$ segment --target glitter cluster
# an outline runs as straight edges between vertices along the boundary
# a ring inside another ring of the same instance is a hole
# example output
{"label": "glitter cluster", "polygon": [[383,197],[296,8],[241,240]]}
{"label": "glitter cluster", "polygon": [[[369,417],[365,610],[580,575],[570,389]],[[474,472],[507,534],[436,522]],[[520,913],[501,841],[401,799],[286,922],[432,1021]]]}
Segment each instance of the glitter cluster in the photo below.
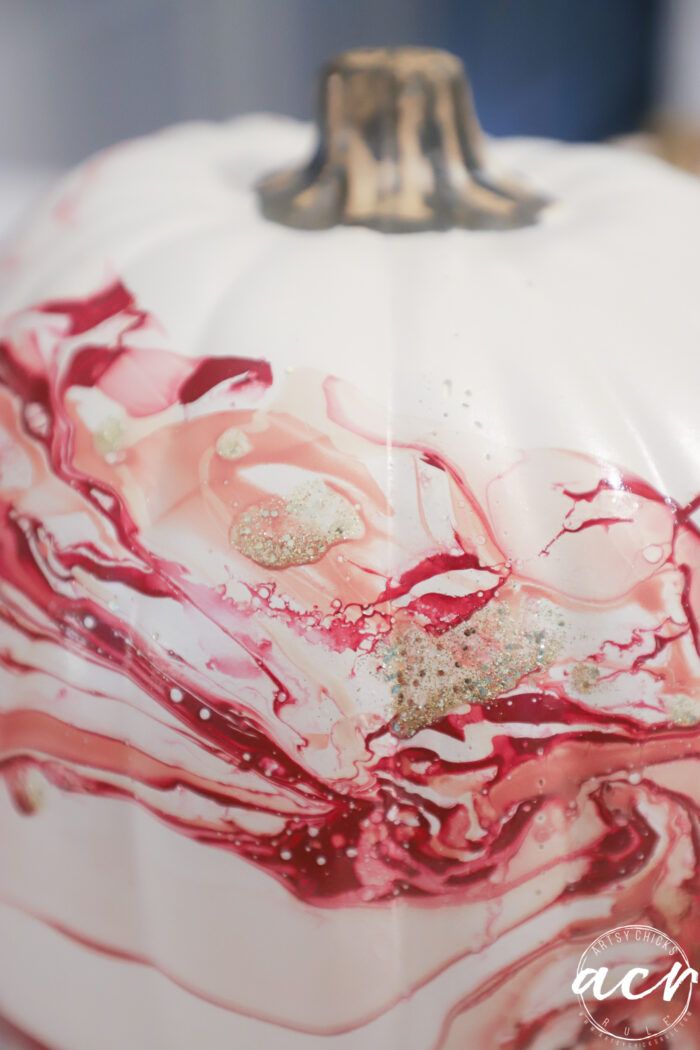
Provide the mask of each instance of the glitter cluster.
{"label": "glitter cluster", "polygon": [[274,496],[246,508],[231,530],[230,541],[238,551],[256,563],[267,568],[282,568],[312,563],[320,559],[333,545],[348,540],[362,538],[363,526],[357,510],[342,496],[327,486],[323,481],[313,480],[297,488],[287,500]]}
{"label": "glitter cluster", "polygon": [[572,685],[576,692],[583,694],[589,694],[596,688],[601,673],[595,664],[588,662],[584,662],[576,665],[571,672],[570,677]]}
{"label": "glitter cluster", "polygon": [[666,708],[673,723],[682,726],[692,726],[697,725],[700,720],[700,706],[692,697],[685,695],[679,695],[666,700]]}
{"label": "glitter cluster", "polygon": [[122,450],[125,437],[124,427],[119,419],[111,417],[94,433],[93,440],[96,451],[109,462],[114,460]]}
{"label": "glitter cluster", "polygon": [[216,443],[216,451],[219,456],[226,460],[234,460],[244,457],[251,449],[251,443],[247,435],[242,431],[235,427],[230,427],[219,436]]}
{"label": "glitter cluster", "polygon": [[491,703],[512,689],[526,675],[543,670],[551,665],[560,647],[562,622],[553,606],[544,602],[513,598],[509,600],[494,600],[467,620],[439,636],[431,635],[412,622],[396,627],[391,643],[382,652],[381,670],[391,684],[394,712],[393,730],[400,736],[410,736],[454,709]]}

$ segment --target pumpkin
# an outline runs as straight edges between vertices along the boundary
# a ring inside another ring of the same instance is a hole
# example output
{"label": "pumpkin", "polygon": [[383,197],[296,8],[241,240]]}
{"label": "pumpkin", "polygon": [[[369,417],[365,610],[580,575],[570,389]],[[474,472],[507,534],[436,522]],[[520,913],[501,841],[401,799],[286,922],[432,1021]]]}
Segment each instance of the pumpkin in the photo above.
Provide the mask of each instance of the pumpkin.
{"label": "pumpkin", "polygon": [[[700,943],[697,899],[698,615],[697,253],[700,242],[700,187],[655,159],[608,147],[525,140],[489,142],[487,169],[468,93],[455,59],[440,53],[404,50],[343,55],[326,69],[317,153],[311,128],[275,117],[182,126],[105,151],[57,186],[5,253],[0,294],[0,774],[0,943],[13,946],[0,975],[0,1007],[8,1027],[57,1050],[189,1050],[193,1046],[407,1050],[595,1045],[570,986],[585,945],[620,923],[649,923],[682,942],[692,961]],[[626,1004],[612,1000],[613,1026]]]}

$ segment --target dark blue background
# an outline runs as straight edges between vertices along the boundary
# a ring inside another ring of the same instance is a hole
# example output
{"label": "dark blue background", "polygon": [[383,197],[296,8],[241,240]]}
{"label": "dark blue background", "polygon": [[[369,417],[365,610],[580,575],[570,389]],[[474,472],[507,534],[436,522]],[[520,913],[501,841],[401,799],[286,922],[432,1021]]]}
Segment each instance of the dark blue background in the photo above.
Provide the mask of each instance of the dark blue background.
{"label": "dark blue background", "polygon": [[471,78],[481,121],[486,130],[495,134],[527,133],[571,140],[594,140],[640,127],[648,111],[652,94],[654,54],[658,15],[657,0],[397,0],[306,0],[298,6],[305,19],[304,59],[314,56],[318,62],[341,48],[360,45],[415,43],[447,48],[463,58]]}
{"label": "dark blue background", "polygon": [[493,0],[487,3],[470,0],[447,0],[436,6],[435,33],[463,57],[468,66],[484,127],[496,134],[525,132],[567,139],[597,139],[638,127],[645,116],[650,102],[656,5],[655,0]]}

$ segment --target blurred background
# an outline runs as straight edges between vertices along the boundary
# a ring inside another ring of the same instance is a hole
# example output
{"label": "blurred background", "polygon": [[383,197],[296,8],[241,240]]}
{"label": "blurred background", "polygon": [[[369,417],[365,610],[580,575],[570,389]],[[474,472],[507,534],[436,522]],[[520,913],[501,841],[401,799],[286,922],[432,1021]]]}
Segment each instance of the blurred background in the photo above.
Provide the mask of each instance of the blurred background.
{"label": "blurred background", "polygon": [[48,178],[111,142],[150,131],[171,122],[195,118],[222,118],[253,111],[276,111],[307,118],[313,113],[313,75],[323,60],[339,50],[357,45],[415,43],[446,47],[463,57],[471,77],[482,122],[488,133],[546,135],[572,140],[598,140],[652,130],[658,134],[638,140],[645,147],[660,150],[686,166],[700,165],[700,0],[292,0],[0,0],[0,223],[6,222]]}

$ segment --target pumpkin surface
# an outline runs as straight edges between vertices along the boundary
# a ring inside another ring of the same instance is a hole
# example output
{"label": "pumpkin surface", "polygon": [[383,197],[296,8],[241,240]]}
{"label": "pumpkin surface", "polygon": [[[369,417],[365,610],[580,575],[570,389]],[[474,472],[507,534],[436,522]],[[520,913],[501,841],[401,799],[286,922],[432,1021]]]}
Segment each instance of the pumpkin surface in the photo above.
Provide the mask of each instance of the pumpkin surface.
{"label": "pumpkin surface", "polygon": [[[492,143],[491,159],[552,197],[537,223],[524,229],[386,234],[370,229],[293,230],[263,218],[252,187],[258,177],[309,154],[311,129],[273,117],[222,125],[189,124],[106,151],[60,184],[16,237],[0,265],[0,658],[0,944],[0,1010],[10,1024],[54,1050],[191,1050],[192,1046],[297,1050],[595,1047],[570,986],[579,954],[603,930],[645,920],[698,953],[699,643],[698,267],[700,187],[653,159],[609,148],[523,140]],[[677,1038],[690,1047],[700,1034],[692,1017]]]}

